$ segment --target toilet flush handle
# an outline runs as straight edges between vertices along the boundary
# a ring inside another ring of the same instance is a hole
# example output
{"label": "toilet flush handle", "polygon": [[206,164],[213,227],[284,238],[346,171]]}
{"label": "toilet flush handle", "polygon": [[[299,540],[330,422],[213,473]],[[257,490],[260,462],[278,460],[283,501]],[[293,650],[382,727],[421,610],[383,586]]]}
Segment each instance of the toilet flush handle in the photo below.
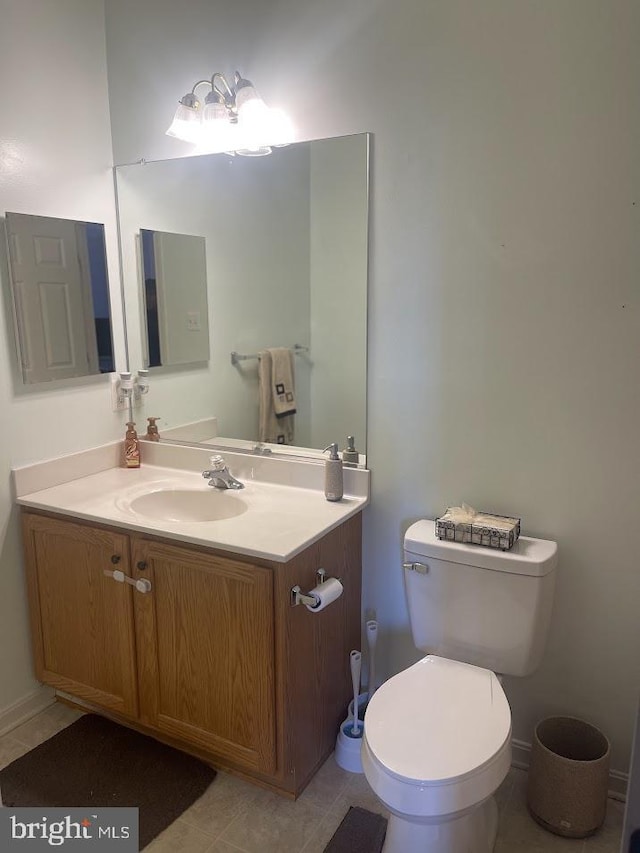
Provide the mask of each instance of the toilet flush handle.
{"label": "toilet flush handle", "polygon": [[403,565],[403,569],[411,571],[415,571],[421,574],[426,575],[429,571],[429,567],[425,564],[418,562],[404,562]]}

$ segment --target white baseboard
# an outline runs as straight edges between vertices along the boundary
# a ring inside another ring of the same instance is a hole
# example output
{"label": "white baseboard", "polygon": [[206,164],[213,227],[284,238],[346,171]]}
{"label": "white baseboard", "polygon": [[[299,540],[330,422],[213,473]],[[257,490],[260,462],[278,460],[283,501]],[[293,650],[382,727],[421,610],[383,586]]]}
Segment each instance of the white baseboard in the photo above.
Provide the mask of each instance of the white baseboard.
{"label": "white baseboard", "polygon": [[50,687],[41,686],[16,702],[0,711],[0,736],[4,735],[42,711],[54,702],[54,692]]}
{"label": "white baseboard", "polygon": [[[626,800],[627,789],[628,785],[628,774],[615,770],[610,770],[609,775],[608,796],[613,799],[622,801]],[[528,770],[530,764],[531,744],[516,739],[512,739],[512,766],[521,769]]]}

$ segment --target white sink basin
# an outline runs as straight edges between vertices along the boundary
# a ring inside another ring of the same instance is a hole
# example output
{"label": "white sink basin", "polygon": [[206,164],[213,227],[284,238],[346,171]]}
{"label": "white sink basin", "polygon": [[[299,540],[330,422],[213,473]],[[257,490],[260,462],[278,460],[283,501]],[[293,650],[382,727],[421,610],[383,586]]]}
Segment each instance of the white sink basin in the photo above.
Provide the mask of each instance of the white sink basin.
{"label": "white sink basin", "polygon": [[233,492],[206,487],[205,489],[163,489],[146,493],[135,498],[127,505],[131,511],[153,520],[183,522],[208,522],[228,519],[242,514],[248,510],[248,504]]}

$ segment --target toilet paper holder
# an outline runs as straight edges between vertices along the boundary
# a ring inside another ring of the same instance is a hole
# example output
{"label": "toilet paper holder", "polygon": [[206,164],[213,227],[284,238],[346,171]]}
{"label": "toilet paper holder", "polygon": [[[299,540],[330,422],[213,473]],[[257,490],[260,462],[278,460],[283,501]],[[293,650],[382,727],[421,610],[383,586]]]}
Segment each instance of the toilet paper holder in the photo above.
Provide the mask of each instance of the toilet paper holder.
{"label": "toilet paper holder", "polygon": [[[299,585],[296,585],[290,589],[290,605],[295,606],[302,604],[314,607],[317,603],[317,599],[309,594],[303,593]],[[318,585],[328,580],[326,572],[323,568],[319,568],[316,572],[316,580]]]}

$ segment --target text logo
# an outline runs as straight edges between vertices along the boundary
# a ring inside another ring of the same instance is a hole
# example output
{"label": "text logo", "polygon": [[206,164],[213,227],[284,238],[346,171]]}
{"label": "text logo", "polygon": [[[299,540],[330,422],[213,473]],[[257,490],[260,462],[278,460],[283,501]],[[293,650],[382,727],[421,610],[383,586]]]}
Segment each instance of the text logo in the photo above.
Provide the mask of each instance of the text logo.
{"label": "text logo", "polygon": [[0,849],[3,853],[48,851],[60,849],[74,851],[109,851],[121,853],[138,853],[138,808],[62,809],[15,808],[5,807],[0,809]]}

